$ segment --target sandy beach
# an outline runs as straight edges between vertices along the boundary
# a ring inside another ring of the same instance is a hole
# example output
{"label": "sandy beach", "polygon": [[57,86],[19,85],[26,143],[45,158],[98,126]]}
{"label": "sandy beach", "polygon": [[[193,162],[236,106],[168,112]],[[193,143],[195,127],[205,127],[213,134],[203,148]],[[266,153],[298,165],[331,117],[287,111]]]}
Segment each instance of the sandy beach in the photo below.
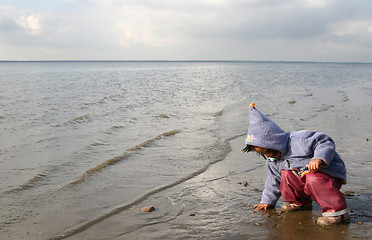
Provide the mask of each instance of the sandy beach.
{"label": "sandy beach", "polygon": [[[303,239],[372,239],[372,190],[369,183],[360,181],[357,186],[350,184],[344,185],[342,189],[346,196],[351,216],[351,224],[330,227],[321,227],[315,224],[317,217],[321,216],[321,209],[314,201],[312,210],[290,213],[280,213],[280,206],[283,202],[281,198],[276,209],[265,212],[255,212],[252,207],[259,202],[266,174],[263,160],[254,154],[247,154],[240,151],[244,140],[244,135],[230,141],[232,148],[226,159],[213,165],[206,171],[198,176],[171,188],[153,195],[129,209],[106,219],[67,239],[169,239],[297,239],[299,235]],[[142,212],[141,208],[145,206],[152,206],[156,209],[152,212]],[[349,172],[353,172],[352,168]]]}

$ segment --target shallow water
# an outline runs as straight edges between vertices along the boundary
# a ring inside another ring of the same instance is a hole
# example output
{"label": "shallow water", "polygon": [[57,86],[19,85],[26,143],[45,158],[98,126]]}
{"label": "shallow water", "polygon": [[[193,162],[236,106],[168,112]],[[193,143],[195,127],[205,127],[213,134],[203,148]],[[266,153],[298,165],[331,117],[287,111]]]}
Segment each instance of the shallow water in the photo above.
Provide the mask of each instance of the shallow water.
{"label": "shallow water", "polygon": [[[121,228],[112,231],[124,238],[141,232],[142,226],[153,226],[185,220],[185,226],[178,226],[186,235],[175,235],[175,238],[189,237],[191,231],[198,237],[205,228],[205,234],[212,237],[224,233],[236,236],[236,231],[241,232],[241,223],[250,220],[231,217],[250,209],[246,204],[255,204],[261,193],[253,189],[262,189],[265,173],[261,162],[243,166],[253,155],[243,161],[241,155],[234,156],[232,167],[228,164],[232,143],[244,136],[248,126],[247,108],[250,102],[255,101],[259,109],[271,117],[285,130],[311,129],[325,132],[334,138],[339,152],[347,163],[350,189],[359,194],[361,200],[368,200],[372,190],[366,183],[370,182],[371,156],[372,76],[372,65],[365,64],[284,63],[221,62],[1,62],[0,67],[0,129],[0,204],[0,237],[8,239],[49,239],[89,232],[96,235],[100,226],[108,227],[106,221],[119,221]],[[166,209],[147,216],[133,210],[147,201],[154,202]],[[188,202],[193,203],[196,213],[206,209],[201,218],[191,218],[198,226],[194,232],[192,226],[186,224],[190,210],[184,209]],[[140,235],[145,238],[167,236],[172,231],[166,227],[162,231],[145,231]],[[231,178],[234,185],[224,185],[219,199],[215,196],[219,176],[222,181]],[[252,194],[234,182],[244,179],[253,185]],[[368,212],[355,218],[366,222],[372,215]],[[235,209],[224,216],[223,209]],[[124,216],[132,220],[115,220]],[[216,172],[211,170],[219,166],[224,166]],[[255,219],[262,215],[248,214]],[[257,236],[251,228],[253,234],[241,236]],[[215,217],[218,223],[213,228]]]}

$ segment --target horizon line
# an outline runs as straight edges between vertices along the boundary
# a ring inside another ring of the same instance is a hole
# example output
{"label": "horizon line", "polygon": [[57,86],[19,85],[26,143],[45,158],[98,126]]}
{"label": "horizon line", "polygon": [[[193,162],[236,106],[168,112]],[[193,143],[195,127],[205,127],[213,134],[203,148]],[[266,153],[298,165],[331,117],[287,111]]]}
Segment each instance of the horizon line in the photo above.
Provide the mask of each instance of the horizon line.
{"label": "horizon line", "polygon": [[363,62],[339,61],[306,61],[284,60],[0,60],[0,62],[242,62],[263,63],[323,63],[344,64],[372,64],[372,62]]}

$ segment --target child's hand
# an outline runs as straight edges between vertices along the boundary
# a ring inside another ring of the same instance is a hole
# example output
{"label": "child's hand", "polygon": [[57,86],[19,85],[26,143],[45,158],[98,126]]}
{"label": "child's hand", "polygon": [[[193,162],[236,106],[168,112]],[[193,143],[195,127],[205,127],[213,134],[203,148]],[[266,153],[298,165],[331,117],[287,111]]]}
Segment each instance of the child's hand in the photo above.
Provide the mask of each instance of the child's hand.
{"label": "child's hand", "polygon": [[270,206],[272,205],[264,203],[260,203],[260,204],[254,206],[255,210],[257,211],[262,210],[266,210],[272,207]]}
{"label": "child's hand", "polygon": [[310,172],[315,172],[319,170],[321,165],[324,164],[324,160],[317,158],[313,159],[312,159],[306,167],[308,168]]}

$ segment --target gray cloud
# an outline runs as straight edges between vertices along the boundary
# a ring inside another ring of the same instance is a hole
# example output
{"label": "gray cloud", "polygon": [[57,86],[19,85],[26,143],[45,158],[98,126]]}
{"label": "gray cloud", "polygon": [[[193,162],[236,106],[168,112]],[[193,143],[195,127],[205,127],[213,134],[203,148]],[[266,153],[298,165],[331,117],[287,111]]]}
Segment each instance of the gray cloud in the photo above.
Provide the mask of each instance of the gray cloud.
{"label": "gray cloud", "polygon": [[0,15],[0,31],[4,34],[6,34],[8,32],[12,32],[17,31],[21,29],[16,22],[12,19]]}
{"label": "gray cloud", "polygon": [[[372,39],[372,2],[365,0],[301,0],[240,0],[236,1],[220,0],[174,0],[154,1],[150,0],[128,1],[109,0],[105,1],[95,0],[78,1],[74,0],[66,0],[65,5],[54,11],[0,7],[0,43],[9,45],[12,52],[0,48],[0,55],[22,57],[22,53],[16,51],[17,47],[44,49],[42,57],[35,54],[35,57],[54,58],[60,54],[64,56],[91,58],[105,56],[106,60],[111,58],[128,59],[207,59],[212,57],[216,59],[239,59],[262,60],[279,59],[286,60],[288,55],[294,60],[308,56],[309,60],[324,60],[337,58],[341,61],[362,60],[372,61],[371,47]],[[293,52],[282,53],[283,48],[293,50]],[[45,52],[54,52],[50,56]],[[327,55],[322,54],[327,49]],[[75,55],[78,51],[80,56]]]}

